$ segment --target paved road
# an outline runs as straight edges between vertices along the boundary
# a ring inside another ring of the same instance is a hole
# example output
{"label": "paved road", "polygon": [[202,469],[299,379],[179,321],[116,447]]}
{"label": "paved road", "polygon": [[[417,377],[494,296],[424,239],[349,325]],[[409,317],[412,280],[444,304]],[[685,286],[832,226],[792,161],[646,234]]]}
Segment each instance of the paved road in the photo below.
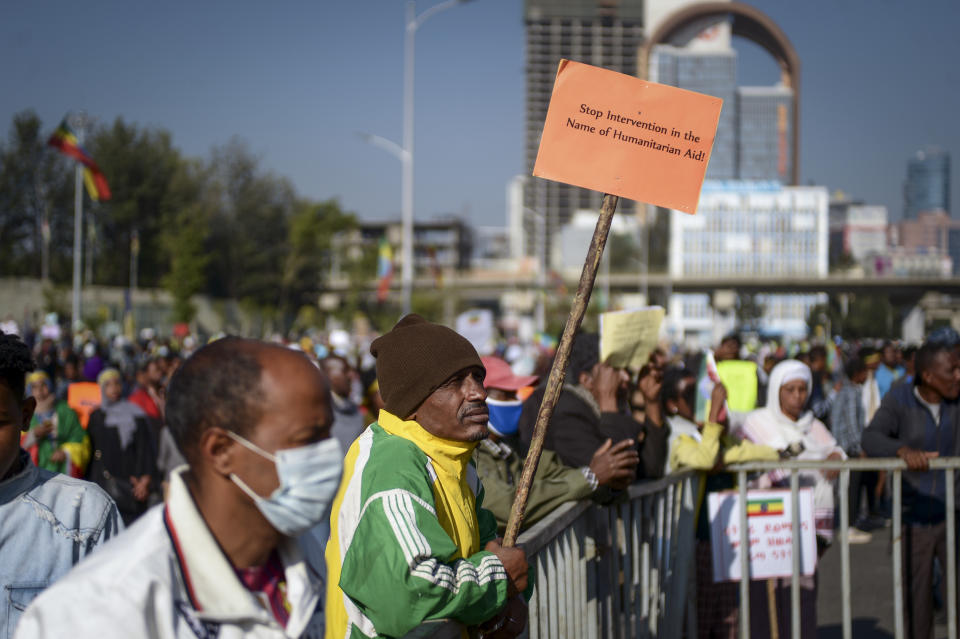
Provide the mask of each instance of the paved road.
{"label": "paved road", "polygon": [[[851,574],[852,633],[855,639],[890,639],[894,637],[891,535],[889,528],[874,531],[872,541],[868,544],[850,546]],[[818,639],[842,639],[841,561],[839,543],[835,543],[822,558],[819,566],[818,599]],[[936,639],[947,637],[946,625],[938,625],[935,634]]]}

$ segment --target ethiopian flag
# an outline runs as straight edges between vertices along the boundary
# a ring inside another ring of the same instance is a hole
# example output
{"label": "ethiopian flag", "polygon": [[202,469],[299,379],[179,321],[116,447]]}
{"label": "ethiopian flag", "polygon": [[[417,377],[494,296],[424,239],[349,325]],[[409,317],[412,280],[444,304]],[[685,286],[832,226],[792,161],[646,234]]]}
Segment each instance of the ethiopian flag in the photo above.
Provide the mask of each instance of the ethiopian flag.
{"label": "ethiopian flag", "polygon": [[57,148],[64,154],[80,162],[84,167],[84,180],[89,196],[95,201],[111,199],[111,193],[105,177],[90,155],[79,144],[77,137],[64,120],[63,120],[48,141],[48,145]]}
{"label": "ethiopian flag", "polygon": [[784,515],[784,504],[782,498],[765,498],[763,499],[749,499],[747,505],[747,513],[748,517],[759,516],[763,516]]}
{"label": "ethiopian flag", "polygon": [[381,303],[386,300],[394,273],[392,248],[385,237],[380,239],[378,250],[378,271],[377,275],[379,279],[377,291],[377,300]]}

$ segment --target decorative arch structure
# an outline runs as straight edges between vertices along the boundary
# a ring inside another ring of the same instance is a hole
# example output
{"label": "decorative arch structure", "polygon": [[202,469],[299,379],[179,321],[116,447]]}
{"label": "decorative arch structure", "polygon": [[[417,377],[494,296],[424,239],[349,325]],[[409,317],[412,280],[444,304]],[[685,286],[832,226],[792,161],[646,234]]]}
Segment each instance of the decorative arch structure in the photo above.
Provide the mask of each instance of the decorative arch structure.
{"label": "decorative arch structure", "polygon": [[799,115],[800,93],[800,61],[796,51],[784,33],[771,18],[754,7],[738,2],[705,2],[682,8],[667,17],[644,43],[639,52],[638,75],[644,78],[648,77],[650,55],[653,47],[659,44],[670,44],[672,40],[694,25],[707,19],[723,17],[732,17],[731,27],[733,35],[744,37],[765,49],[777,62],[781,70],[782,83],[793,90],[792,109],[792,167],[791,184],[799,184]]}

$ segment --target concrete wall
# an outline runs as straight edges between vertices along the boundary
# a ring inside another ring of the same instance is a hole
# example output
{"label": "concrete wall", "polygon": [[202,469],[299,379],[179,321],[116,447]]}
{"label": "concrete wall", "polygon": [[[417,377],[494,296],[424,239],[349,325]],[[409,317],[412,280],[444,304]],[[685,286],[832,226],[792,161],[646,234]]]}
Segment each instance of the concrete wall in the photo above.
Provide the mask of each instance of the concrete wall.
{"label": "concrete wall", "polygon": [[[12,318],[22,326],[39,326],[46,312],[59,311],[62,321],[69,321],[71,301],[71,288],[46,286],[39,279],[21,278],[0,278],[0,320]],[[194,296],[192,300],[198,312],[191,325],[192,329],[212,334],[221,331],[249,335],[255,320],[232,300],[218,300],[203,296]],[[172,299],[167,291],[160,289],[136,289],[131,298],[136,328],[152,327],[162,335],[169,335],[172,328]],[[120,287],[92,286],[83,288],[81,300],[81,315],[85,318],[102,315],[108,321],[122,322],[125,305],[125,289]]]}

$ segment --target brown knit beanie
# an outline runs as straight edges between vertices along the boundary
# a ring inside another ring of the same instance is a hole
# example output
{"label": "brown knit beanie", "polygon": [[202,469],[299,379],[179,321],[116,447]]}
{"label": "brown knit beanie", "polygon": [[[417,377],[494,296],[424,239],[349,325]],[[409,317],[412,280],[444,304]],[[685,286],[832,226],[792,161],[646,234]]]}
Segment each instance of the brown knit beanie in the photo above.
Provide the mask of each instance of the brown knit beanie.
{"label": "brown knit beanie", "polygon": [[408,314],[395,325],[392,330],[372,342],[369,352],[376,357],[376,370],[381,393],[386,410],[402,419],[407,418],[438,388],[458,372],[473,366],[484,368],[480,358],[472,344],[466,339],[448,327],[430,322],[416,314]]}

